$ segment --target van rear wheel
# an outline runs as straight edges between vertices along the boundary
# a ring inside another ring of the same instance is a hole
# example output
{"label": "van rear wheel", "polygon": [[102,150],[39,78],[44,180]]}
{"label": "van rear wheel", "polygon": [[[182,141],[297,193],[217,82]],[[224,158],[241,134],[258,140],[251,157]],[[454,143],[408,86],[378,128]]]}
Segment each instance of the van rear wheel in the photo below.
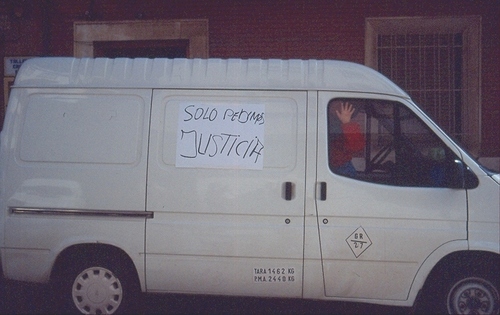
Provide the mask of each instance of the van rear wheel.
{"label": "van rear wheel", "polygon": [[133,311],[132,307],[134,299],[138,298],[140,294],[137,284],[130,275],[133,272],[128,272],[121,264],[104,261],[96,260],[95,261],[81,262],[76,264],[61,274],[58,283],[59,289],[64,297],[64,311],[70,313],[93,314],[119,314]]}
{"label": "van rear wheel", "polygon": [[71,292],[73,302],[76,307],[81,313],[94,314],[113,314],[121,305],[123,297],[123,287],[120,281],[111,270],[103,267],[97,266],[88,268],[82,271],[74,280]]}

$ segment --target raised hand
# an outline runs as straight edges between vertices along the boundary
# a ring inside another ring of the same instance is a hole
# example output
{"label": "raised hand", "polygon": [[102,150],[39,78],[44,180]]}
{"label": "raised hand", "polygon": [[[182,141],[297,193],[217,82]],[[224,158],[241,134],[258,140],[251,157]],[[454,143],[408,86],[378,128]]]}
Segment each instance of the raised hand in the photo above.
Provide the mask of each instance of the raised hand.
{"label": "raised hand", "polygon": [[346,103],[341,103],[340,110],[336,110],[337,117],[338,117],[340,121],[344,124],[349,123],[353,114],[355,110],[352,104],[345,102]]}

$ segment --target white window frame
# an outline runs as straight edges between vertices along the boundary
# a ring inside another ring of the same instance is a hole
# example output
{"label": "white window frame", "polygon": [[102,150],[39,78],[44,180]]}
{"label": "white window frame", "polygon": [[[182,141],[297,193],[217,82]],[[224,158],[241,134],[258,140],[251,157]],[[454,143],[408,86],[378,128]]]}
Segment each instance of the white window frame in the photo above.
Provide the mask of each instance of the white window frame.
{"label": "white window frame", "polygon": [[208,20],[204,19],[194,19],[190,20],[150,20],[128,21],[80,21],[74,22],[74,57],[94,57],[94,42],[99,41],[128,41],[151,40],[169,40],[186,39],[189,41],[188,52],[188,58],[208,58],[209,51],[208,32]]}

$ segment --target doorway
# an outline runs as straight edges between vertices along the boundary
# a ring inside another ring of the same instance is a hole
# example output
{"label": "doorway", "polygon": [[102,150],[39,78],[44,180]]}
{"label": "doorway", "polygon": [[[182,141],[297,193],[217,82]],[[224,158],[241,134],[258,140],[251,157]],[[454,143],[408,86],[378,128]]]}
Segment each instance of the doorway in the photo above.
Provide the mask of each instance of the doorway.
{"label": "doorway", "polygon": [[74,57],[81,57],[169,57],[208,58],[208,20],[202,19],[192,20],[160,20],[138,21],[110,21],[74,22]]}
{"label": "doorway", "polygon": [[132,40],[128,41],[100,41],[94,43],[94,57],[121,58],[187,58],[189,50],[189,40]]}

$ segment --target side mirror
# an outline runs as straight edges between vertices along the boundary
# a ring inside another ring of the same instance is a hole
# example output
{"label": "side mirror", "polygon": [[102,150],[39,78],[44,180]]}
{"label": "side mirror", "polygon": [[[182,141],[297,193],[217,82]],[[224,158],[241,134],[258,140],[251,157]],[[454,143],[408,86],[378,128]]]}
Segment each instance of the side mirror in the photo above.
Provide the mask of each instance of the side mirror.
{"label": "side mirror", "polygon": [[464,188],[467,189],[473,189],[479,186],[479,180],[478,178],[472,170],[467,166],[465,166],[464,173]]}
{"label": "side mirror", "polygon": [[477,176],[473,173],[471,169],[467,166],[459,159],[455,159],[452,164],[447,175],[447,183],[448,183],[447,187],[457,189],[472,189],[476,188],[479,184],[479,180]]}

